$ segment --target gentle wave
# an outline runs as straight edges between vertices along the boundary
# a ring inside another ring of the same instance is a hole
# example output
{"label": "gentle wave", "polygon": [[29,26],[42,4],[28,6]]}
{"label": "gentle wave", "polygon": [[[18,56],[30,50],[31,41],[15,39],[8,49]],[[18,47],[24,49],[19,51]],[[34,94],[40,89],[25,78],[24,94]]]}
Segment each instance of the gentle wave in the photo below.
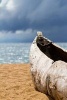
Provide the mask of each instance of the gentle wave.
{"label": "gentle wave", "polygon": [[28,63],[29,61],[29,55],[30,45],[32,44],[28,43],[13,43],[15,44],[11,43],[6,43],[8,44],[4,43],[2,44],[0,44],[0,63]]}
{"label": "gentle wave", "polygon": [[67,50],[67,43],[57,43],[58,45]]}
{"label": "gentle wave", "polygon": [[[15,44],[11,43],[0,43],[0,61],[1,65],[3,63],[11,63],[9,64],[14,63],[29,63],[29,55],[31,43],[13,43]],[[66,49],[67,49],[67,43],[57,43],[58,45]]]}

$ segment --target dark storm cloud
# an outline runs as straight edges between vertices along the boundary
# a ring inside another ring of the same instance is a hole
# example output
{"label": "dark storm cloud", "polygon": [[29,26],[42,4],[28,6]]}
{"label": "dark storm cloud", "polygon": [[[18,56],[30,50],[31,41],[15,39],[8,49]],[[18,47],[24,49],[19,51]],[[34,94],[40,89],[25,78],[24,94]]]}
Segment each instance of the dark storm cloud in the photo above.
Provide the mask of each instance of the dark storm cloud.
{"label": "dark storm cloud", "polygon": [[[6,2],[5,3],[1,5],[0,12],[0,30],[2,33],[2,30],[10,31],[14,31],[12,32],[13,34],[17,31],[15,30],[24,30],[24,31],[29,29],[36,30],[36,31],[39,30],[44,32],[45,36],[53,40],[54,41],[67,41],[67,37],[66,39],[67,33],[67,0],[6,0]],[[29,34],[34,34],[34,35],[31,36],[30,39],[33,38],[31,37],[36,35],[32,32],[32,33]],[[25,33],[24,36],[25,38]]]}

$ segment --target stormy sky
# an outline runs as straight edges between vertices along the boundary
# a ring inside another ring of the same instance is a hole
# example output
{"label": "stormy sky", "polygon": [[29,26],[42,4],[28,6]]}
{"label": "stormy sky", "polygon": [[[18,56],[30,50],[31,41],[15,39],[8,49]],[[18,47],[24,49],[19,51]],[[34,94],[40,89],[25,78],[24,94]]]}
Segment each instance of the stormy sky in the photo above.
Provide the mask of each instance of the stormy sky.
{"label": "stormy sky", "polygon": [[0,0],[0,42],[29,42],[33,41],[34,37],[36,36],[36,32],[38,31],[42,31],[45,37],[46,37],[52,40],[52,41],[59,42],[67,42],[67,0]]}

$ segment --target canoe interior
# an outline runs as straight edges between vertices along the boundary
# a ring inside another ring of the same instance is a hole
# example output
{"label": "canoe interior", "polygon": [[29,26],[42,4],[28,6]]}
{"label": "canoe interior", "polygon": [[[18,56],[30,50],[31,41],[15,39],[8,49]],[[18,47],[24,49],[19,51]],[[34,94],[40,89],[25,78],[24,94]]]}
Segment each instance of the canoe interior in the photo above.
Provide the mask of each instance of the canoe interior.
{"label": "canoe interior", "polygon": [[55,61],[60,60],[67,62],[67,52],[66,52],[61,48],[54,45],[53,43],[42,37],[37,37],[36,44],[37,42],[37,45],[42,52],[51,59]]}

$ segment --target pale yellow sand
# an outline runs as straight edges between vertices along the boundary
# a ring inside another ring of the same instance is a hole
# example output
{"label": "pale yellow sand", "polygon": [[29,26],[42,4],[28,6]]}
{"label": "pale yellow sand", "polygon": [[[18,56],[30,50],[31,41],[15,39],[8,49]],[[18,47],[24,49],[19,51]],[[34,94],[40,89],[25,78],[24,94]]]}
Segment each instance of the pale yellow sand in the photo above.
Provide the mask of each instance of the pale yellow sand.
{"label": "pale yellow sand", "polygon": [[0,100],[48,100],[47,96],[46,95],[39,92],[34,89],[33,83],[31,77],[30,69],[30,65],[28,64],[1,64],[0,67]]}

